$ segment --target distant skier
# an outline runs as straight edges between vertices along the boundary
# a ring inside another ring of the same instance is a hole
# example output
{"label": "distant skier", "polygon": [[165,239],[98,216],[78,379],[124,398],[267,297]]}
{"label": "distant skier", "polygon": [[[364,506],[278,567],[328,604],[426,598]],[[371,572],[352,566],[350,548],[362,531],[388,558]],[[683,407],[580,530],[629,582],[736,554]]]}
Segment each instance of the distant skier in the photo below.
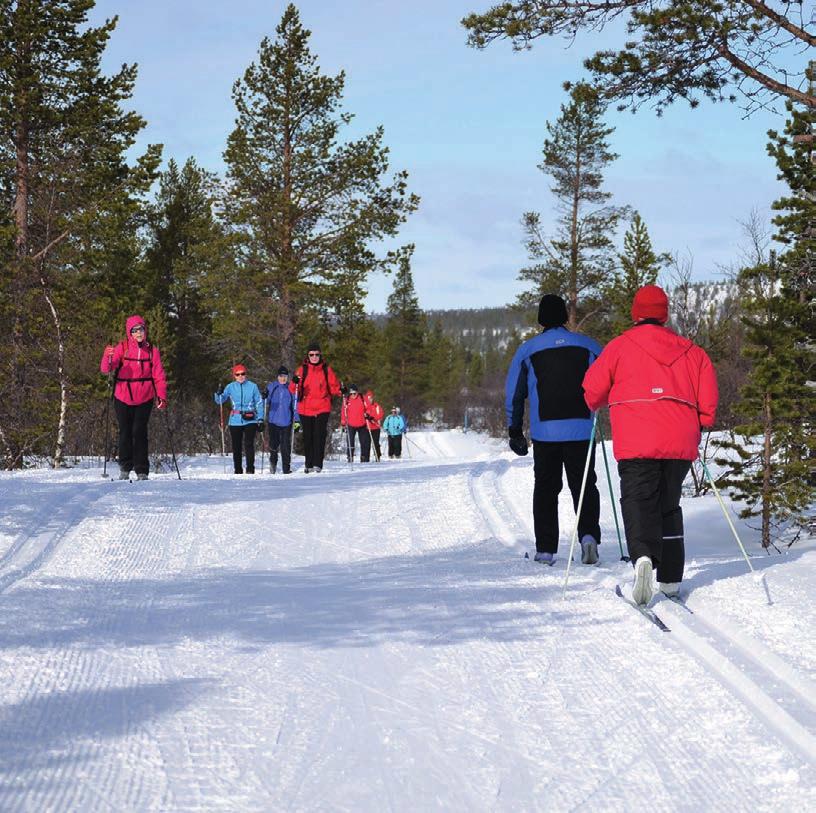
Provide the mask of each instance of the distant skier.
{"label": "distant skier", "polygon": [[293,389],[290,385],[288,368],[282,365],[278,370],[276,381],[268,383],[266,398],[266,411],[269,433],[270,459],[270,474],[277,472],[278,453],[280,451],[283,475],[291,473],[291,451],[292,429],[293,422],[298,421],[298,417],[295,413],[294,408],[295,399]]}
{"label": "distant skier", "polygon": [[385,413],[383,407],[375,401],[373,390],[368,390],[364,397],[366,409],[366,420],[367,426],[371,434],[374,452],[377,460],[379,461],[382,455],[380,443],[380,438],[383,418]]}
{"label": "distant skier", "polygon": [[331,397],[341,395],[340,384],[334,370],[323,360],[320,347],[317,343],[312,343],[308,349],[306,357],[292,378],[293,383],[297,386],[298,408],[303,435],[305,458],[304,473],[320,472],[323,466],[328,422],[331,409]]}
{"label": "distant skier", "polygon": [[341,426],[346,427],[348,435],[347,456],[349,461],[353,461],[356,445],[356,439],[359,438],[360,450],[360,462],[370,462],[371,437],[366,424],[366,404],[355,385],[350,385],[345,393],[343,408],[341,414]]}
{"label": "distant skier", "polygon": [[664,326],[668,318],[668,297],[660,287],[652,285],[642,287],[635,295],[630,313],[635,325],[609,343],[583,380],[586,403],[593,410],[609,405],[614,450],[621,481],[621,505],[628,548],[634,567],[633,600],[646,605],[653,595],[653,567],[657,570],[660,591],[668,595],[677,595],[682,580],[685,560],[681,488],[693,460],[697,458],[702,426],[713,426],[718,399],[716,375],[710,359],[701,348]]}
{"label": "distant skier", "polygon": [[400,458],[402,449],[402,437],[406,430],[406,424],[404,419],[400,412],[399,407],[394,406],[389,415],[384,419],[383,428],[387,432],[388,444],[388,455],[389,459]]}
{"label": "distant skier", "polygon": [[219,405],[228,400],[232,401],[229,423],[235,474],[243,474],[242,455],[242,444],[246,460],[246,474],[255,474],[255,437],[258,430],[263,432],[264,422],[264,401],[256,384],[248,380],[246,367],[240,363],[231,368],[235,380],[214,394],[214,400]]}
{"label": "distant skier", "polygon": [[131,470],[135,471],[139,480],[147,480],[149,472],[148,424],[154,400],[158,409],[166,408],[167,390],[165,372],[163,368],[159,348],[148,342],[145,320],[136,314],[126,319],[126,339],[114,346],[110,345],[105,348],[100,365],[101,372],[112,375],[115,381],[114,396],[114,407],[119,428],[118,459],[120,469],[119,480],[129,480]]}
{"label": "distant skier", "polygon": [[600,503],[594,466],[595,450],[588,447],[593,417],[584,402],[581,384],[587,370],[601,352],[601,346],[593,339],[565,328],[568,316],[565,302],[561,297],[549,293],[540,300],[537,319],[544,331],[520,345],[511,363],[505,385],[510,448],[518,455],[527,455],[528,445],[522,429],[526,399],[530,399],[530,431],[533,443],[534,467],[533,512],[536,548],[535,561],[552,564],[558,548],[559,537],[558,498],[563,486],[561,469],[565,470],[574,506],[577,512],[584,469],[588,454],[590,459],[584,497],[578,524],[583,564],[595,564],[598,560],[598,545],[601,540],[599,521]]}

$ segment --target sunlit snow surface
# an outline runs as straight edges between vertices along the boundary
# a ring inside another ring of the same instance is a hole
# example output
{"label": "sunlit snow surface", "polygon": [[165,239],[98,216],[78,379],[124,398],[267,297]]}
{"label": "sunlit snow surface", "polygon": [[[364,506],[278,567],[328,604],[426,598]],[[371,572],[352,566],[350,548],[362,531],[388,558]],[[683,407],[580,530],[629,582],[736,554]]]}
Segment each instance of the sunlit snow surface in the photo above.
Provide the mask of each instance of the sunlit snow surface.
{"label": "sunlit snow surface", "polygon": [[181,461],[182,482],[173,473],[130,484],[102,480],[100,468],[0,473],[0,810],[584,811],[816,810],[816,543],[801,541],[784,556],[761,554],[756,532],[738,525],[762,579],[750,575],[713,497],[685,500],[688,604],[695,615],[663,599],[654,605],[672,631],[664,633],[613,594],[615,583],[629,584],[631,569],[620,558],[600,454],[603,542],[599,567],[573,564],[566,599],[561,599],[573,513],[566,489],[561,502],[562,540],[556,567],[544,567],[522,557],[532,546],[532,458],[515,458],[502,444],[469,433],[411,433],[410,458],[363,465],[330,460],[324,473],[305,475],[298,457],[293,475],[228,476],[221,456]]}

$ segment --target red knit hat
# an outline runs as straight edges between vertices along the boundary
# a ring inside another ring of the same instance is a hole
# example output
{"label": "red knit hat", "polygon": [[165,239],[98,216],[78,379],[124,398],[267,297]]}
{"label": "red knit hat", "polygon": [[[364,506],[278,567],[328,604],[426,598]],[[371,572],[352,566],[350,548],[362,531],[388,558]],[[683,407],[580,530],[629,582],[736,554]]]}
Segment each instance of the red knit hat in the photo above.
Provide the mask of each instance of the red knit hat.
{"label": "red knit hat", "polygon": [[245,373],[247,372],[246,367],[242,364],[235,364],[237,365],[233,366],[232,371],[233,375],[237,374],[238,373]]}
{"label": "red knit hat", "polygon": [[634,296],[631,311],[631,315],[634,322],[638,322],[647,319],[655,319],[661,323],[665,323],[668,319],[668,298],[663,289],[655,285],[648,285],[640,288]]}

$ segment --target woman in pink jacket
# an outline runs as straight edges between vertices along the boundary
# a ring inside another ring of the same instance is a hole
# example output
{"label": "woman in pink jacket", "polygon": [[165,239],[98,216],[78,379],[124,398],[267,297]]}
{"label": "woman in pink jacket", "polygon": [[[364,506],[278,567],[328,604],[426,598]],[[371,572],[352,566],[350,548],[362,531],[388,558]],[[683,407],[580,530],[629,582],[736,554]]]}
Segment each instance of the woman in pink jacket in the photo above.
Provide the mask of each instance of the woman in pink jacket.
{"label": "woman in pink jacket", "polygon": [[140,480],[148,479],[149,466],[148,447],[148,423],[154,400],[158,409],[166,408],[166,379],[158,347],[151,345],[147,338],[145,320],[135,314],[126,320],[126,339],[115,346],[106,346],[100,365],[101,372],[113,376],[115,384],[114,393],[114,405],[119,428],[118,461],[120,468],[119,480],[128,480],[132,469]]}
{"label": "woman in pink jacket", "polygon": [[697,458],[702,427],[712,427],[719,396],[715,372],[708,355],[698,346],[664,326],[668,318],[668,299],[661,287],[644,285],[634,296],[631,313],[635,325],[610,342],[586,372],[583,382],[585,401],[592,411],[609,406],[614,452],[621,480],[621,505],[629,553],[635,568],[633,600],[645,605],[653,596],[652,574],[655,567],[660,590],[668,595],[677,594],[683,575],[685,557],[682,510],[680,506],[681,487],[693,461]]}

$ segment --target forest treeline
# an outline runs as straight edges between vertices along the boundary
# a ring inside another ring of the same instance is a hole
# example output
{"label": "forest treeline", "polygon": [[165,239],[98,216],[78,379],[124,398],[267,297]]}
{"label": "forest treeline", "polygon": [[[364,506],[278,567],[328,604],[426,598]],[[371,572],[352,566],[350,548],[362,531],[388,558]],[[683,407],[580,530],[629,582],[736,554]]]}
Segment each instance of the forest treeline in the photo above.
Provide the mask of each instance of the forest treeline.
{"label": "forest treeline", "polygon": [[[421,203],[406,170],[392,167],[382,126],[353,139],[348,134],[353,114],[342,107],[346,74],[324,75],[295,5],[287,6],[273,36],[261,39],[256,58],[232,86],[236,122],[223,147],[224,172],[218,175],[191,158],[165,162],[160,144],[132,154],[145,120],[129,106],[138,72],[132,64],[106,76],[100,63],[117,20],[88,25],[93,0],[0,0],[0,329],[5,350],[0,388],[0,458],[7,469],[44,461],[56,466],[102,451],[111,383],[98,370],[103,347],[124,338],[125,317],[136,312],[147,319],[149,339],[160,347],[169,382],[169,409],[151,427],[158,449],[172,436],[178,452],[211,452],[220,446],[218,415],[211,396],[237,361],[263,386],[282,364],[295,368],[309,342],[317,341],[343,382],[374,389],[381,404],[398,404],[410,421],[504,432],[503,385],[508,362],[519,342],[535,328],[533,314],[542,293],[560,293],[568,303],[569,325],[604,342],[628,327],[631,298],[641,285],[659,281],[671,290],[673,326],[705,347],[717,365],[722,395],[718,426],[734,432],[727,481],[761,519],[801,517],[813,495],[813,415],[814,257],[816,246],[812,92],[778,92],[788,108],[784,131],[770,132],[767,149],[788,192],[771,206],[774,216],[767,228],[753,215],[746,225],[747,251],[734,259],[726,285],[693,283],[690,262],[672,254],[673,246],[653,248],[646,221],[625,201],[615,201],[604,187],[604,172],[617,157],[610,147],[609,103],[622,92],[609,78],[623,75],[608,53],[588,65],[597,80],[566,83],[564,104],[545,124],[539,169],[551,179],[552,213],[522,212],[520,230],[530,261],[517,275],[525,290],[505,307],[471,312],[422,310],[411,269],[414,245],[399,243],[400,229]],[[463,21],[476,48],[503,37],[523,41],[553,33],[548,8],[566,25],[563,10],[539,3],[540,28],[529,15],[521,26],[513,3]],[[733,73],[688,73],[688,89],[639,82],[636,58],[628,54],[624,74],[634,108],[651,95],[662,105],[691,98],[691,90],[722,99]],[[385,272],[394,282],[385,315],[364,310],[369,278]],[[689,33],[674,58],[702,65]],[[774,85],[765,81],[761,92],[774,95]]]}

